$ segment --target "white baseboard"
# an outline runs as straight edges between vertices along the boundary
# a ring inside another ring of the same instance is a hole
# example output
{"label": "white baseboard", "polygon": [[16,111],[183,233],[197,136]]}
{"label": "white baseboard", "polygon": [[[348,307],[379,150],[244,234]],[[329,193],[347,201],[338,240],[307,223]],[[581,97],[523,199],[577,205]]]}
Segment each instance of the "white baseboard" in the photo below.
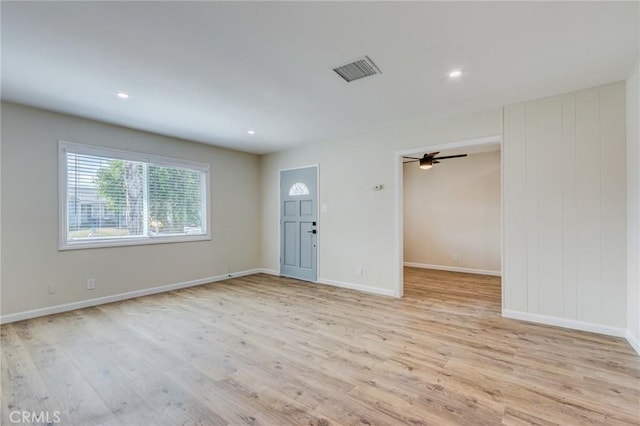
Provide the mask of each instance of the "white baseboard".
{"label": "white baseboard", "polygon": [[365,285],[345,282],[327,279],[319,278],[317,282],[321,284],[350,289],[372,294],[388,296],[392,297],[396,297],[395,291],[390,289],[382,289]]}
{"label": "white baseboard", "polygon": [[584,331],[619,337],[628,338],[627,331],[623,328],[615,327],[592,323],[585,322],[577,320],[561,318],[510,310],[503,310],[502,313],[503,317],[530,322]]}
{"label": "white baseboard", "polygon": [[469,273],[475,274],[497,276],[501,276],[501,271],[496,271],[470,268],[447,266],[426,264],[409,262],[404,262],[403,265],[409,267],[414,267],[418,268],[440,270],[456,272]]}
{"label": "white baseboard", "polygon": [[279,276],[280,276],[279,271],[271,269],[265,268],[258,268],[257,270],[256,268],[256,273],[262,273],[270,275]]}
{"label": "white baseboard", "polygon": [[[337,287],[350,289],[367,293],[388,296],[397,297],[394,290],[382,289],[377,288],[360,284],[351,283],[327,279],[322,278],[318,278],[317,283]],[[257,270],[258,272],[276,276],[281,276],[279,271],[271,269],[262,268]]]}
{"label": "white baseboard", "polygon": [[625,336],[630,345],[631,345],[636,352],[640,355],[640,342],[627,330]]}
{"label": "white baseboard", "polygon": [[195,286],[211,283],[237,277],[251,275],[262,271],[258,269],[249,270],[220,275],[178,283],[123,293],[59,305],[0,316],[0,324],[4,324],[17,321],[59,313],[129,299]]}

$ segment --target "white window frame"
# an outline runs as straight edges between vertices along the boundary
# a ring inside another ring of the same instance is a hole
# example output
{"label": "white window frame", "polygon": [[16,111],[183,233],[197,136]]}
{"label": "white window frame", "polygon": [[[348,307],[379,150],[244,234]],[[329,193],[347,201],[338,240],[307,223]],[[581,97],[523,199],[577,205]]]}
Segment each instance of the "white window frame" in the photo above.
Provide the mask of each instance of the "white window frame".
{"label": "white window frame", "polygon": [[[129,151],[101,147],[58,140],[58,175],[59,187],[58,191],[59,215],[59,239],[58,246],[59,250],[66,250],[126,246],[185,242],[211,240],[211,223],[210,164]],[[204,200],[205,210],[203,217],[205,233],[192,235],[163,235],[153,236],[148,233],[144,236],[138,236],[111,238],[102,238],[93,240],[69,241],[68,234],[67,153],[69,152],[83,155],[87,155],[124,160],[151,163],[155,165],[190,169],[204,172],[205,176],[202,186],[202,196]]]}

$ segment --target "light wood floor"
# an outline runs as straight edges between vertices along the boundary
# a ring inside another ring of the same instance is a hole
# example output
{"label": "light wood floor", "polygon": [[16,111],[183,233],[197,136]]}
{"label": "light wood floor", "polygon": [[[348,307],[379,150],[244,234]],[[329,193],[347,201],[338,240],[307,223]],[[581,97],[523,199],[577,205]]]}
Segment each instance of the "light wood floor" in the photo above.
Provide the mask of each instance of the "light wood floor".
{"label": "light wood floor", "polygon": [[499,278],[406,268],[405,297],[401,300],[263,275],[256,275],[2,326],[2,425],[8,425],[11,410],[59,411],[62,425],[284,425],[513,424],[640,424],[640,359],[623,339],[530,324],[501,318]]}

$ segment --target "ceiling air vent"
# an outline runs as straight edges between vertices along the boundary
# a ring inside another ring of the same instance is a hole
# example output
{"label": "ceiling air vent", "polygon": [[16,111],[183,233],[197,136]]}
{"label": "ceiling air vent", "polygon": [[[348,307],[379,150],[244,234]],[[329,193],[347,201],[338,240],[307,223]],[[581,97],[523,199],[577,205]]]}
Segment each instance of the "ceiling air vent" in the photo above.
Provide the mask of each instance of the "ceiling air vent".
{"label": "ceiling air vent", "polygon": [[353,62],[337,67],[333,69],[336,73],[346,81],[349,82],[373,75],[382,73],[375,63],[367,56],[364,57]]}

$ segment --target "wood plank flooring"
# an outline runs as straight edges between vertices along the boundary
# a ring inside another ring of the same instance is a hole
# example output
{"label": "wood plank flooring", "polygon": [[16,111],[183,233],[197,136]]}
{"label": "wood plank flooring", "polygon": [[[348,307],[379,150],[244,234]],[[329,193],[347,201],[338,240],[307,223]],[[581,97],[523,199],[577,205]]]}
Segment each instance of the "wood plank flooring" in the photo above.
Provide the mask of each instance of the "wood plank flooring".
{"label": "wood plank flooring", "polygon": [[640,359],[623,339],[520,322],[500,317],[500,278],[406,268],[405,298],[395,299],[261,274],[2,326],[2,425],[9,425],[11,411],[58,412],[62,425],[384,425],[463,424],[467,425],[640,424]]}

